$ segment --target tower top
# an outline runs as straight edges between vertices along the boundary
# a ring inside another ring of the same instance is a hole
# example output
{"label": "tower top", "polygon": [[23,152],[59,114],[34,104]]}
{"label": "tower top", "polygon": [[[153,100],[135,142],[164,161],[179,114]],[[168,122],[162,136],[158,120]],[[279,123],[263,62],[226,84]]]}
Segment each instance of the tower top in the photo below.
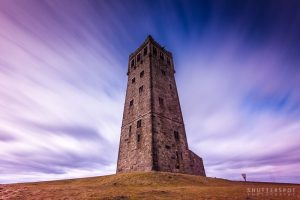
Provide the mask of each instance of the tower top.
{"label": "tower top", "polygon": [[140,47],[136,49],[133,53],[131,53],[129,57],[130,59],[143,49],[148,43],[152,43],[151,44],[159,49],[165,53],[172,58],[172,53],[166,50],[164,46],[162,46],[157,42],[155,41],[153,37],[149,34],[146,38],[144,42],[140,45]]}
{"label": "tower top", "polygon": [[146,39],[147,40],[154,40],[152,36],[149,34]]}

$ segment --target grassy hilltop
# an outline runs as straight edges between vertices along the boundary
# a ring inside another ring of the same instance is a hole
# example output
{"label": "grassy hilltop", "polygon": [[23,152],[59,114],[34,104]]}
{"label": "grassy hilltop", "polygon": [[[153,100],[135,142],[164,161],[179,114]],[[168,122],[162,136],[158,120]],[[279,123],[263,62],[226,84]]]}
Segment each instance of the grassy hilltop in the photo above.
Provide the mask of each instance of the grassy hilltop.
{"label": "grassy hilltop", "polygon": [[[167,199],[208,200],[232,200],[239,199],[244,200],[265,199],[284,200],[282,199],[293,200],[300,200],[300,184],[289,184],[267,183],[229,181],[224,179],[212,178],[189,175],[159,172],[146,172],[144,173],[136,173],[112,175],[88,178],[53,181],[31,183],[27,183],[0,185],[0,200],[9,199],[48,199],[75,200],[79,199],[106,200],[147,199]],[[267,194],[259,194],[256,192],[247,194],[248,190],[254,188],[279,188],[283,189],[294,188],[294,192],[274,192]]]}

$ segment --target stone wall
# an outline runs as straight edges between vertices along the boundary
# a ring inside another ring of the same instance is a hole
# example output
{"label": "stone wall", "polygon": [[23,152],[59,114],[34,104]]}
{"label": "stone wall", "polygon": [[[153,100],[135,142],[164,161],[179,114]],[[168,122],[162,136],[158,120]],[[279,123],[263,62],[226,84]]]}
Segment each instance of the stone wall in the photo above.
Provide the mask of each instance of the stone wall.
{"label": "stone wall", "polygon": [[190,150],[189,149],[190,155],[190,159],[191,159],[190,163],[192,170],[192,174],[197,175],[206,176],[206,175],[203,162],[202,158],[200,157],[196,154]]}
{"label": "stone wall", "polygon": [[[152,130],[151,107],[150,72],[150,64],[148,53],[144,56],[141,56],[139,62],[135,61],[134,65],[131,65],[130,60],[128,66],[128,79],[122,124],[121,133],[117,168],[117,172],[144,171],[148,171],[152,170]],[[143,48],[149,48],[147,44]],[[141,126],[137,126],[139,122]]]}
{"label": "stone wall", "polygon": [[205,175],[202,159],[195,154],[189,151],[182,114],[176,86],[175,75],[172,54],[163,48],[149,36],[144,43],[129,57],[128,70],[128,79],[121,132],[117,171],[119,173],[137,171],[148,171],[152,170],[184,173],[201,175]]}

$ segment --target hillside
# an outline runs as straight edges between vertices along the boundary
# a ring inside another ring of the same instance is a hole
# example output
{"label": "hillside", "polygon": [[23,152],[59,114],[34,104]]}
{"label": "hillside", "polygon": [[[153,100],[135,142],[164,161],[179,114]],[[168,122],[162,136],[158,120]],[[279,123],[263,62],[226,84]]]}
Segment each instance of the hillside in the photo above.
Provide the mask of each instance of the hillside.
{"label": "hillside", "polygon": [[[300,199],[300,184],[294,184],[262,183],[247,182],[247,183],[214,178],[210,178],[190,175],[156,172],[149,172],[145,173],[138,173],[111,175],[98,177],[43,182],[14,184],[0,185],[0,200],[13,199],[60,199],[65,200],[88,199],[118,200],[135,199],[178,199],[221,200],[226,199],[230,200],[237,199],[245,200],[264,199],[272,199],[276,200],[289,199]],[[256,192],[250,193],[247,196],[247,191],[260,189],[258,188],[272,188],[274,191],[267,193],[260,194]],[[278,191],[281,187],[281,192]],[[277,191],[275,192],[276,187]]]}

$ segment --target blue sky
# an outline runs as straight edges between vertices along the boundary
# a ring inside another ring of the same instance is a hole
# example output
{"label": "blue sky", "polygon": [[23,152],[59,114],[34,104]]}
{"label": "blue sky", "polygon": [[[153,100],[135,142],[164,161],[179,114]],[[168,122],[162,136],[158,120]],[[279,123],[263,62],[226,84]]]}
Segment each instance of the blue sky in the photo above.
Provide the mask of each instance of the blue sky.
{"label": "blue sky", "polygon": [[63,0],[39,1],[1,0],[0,5],[0,178],[0,183],[61,179],[110,174],[115,173],[123,108],[127,78],[126,74],[128,57],[144,40],[149,33],[173,54],[176,71],[176,78],[190,149],[203,157],[207,176],[241,180],[241,173],[247,173],[249,180],[260,181],[293,182],[299,183],[300,148],[299,144],[300,138],[300,55],[300,1],[236,1],[116,1],[71,1]]}

